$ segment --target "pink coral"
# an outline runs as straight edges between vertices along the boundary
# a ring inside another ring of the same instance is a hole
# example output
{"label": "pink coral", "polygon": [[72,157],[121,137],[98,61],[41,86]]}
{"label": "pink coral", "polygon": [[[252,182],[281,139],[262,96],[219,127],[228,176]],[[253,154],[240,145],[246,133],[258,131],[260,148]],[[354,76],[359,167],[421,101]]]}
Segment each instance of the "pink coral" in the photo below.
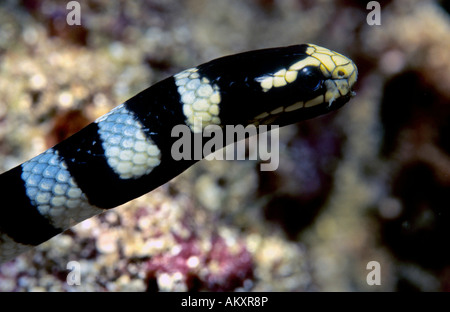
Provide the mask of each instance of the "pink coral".
{"label": "pink coral", "polygon": [[186,289],[190,291],[204,290],[211,291],[230,291],[243,286],[245,280],[253,277],[253,261],[250,253],[242,242],[237,242],[233,245],[228,245],[224,238],[220,236],[211,237],[211,246],[205,251],[201,240],[197,238],[179,239],[179,252],[175,254],[171,252],[164,253],[151,258],[147,264],[147,268],[149,284],[149,290],[156,290],[155,284],[158,275],[165,274],[181,274]]}

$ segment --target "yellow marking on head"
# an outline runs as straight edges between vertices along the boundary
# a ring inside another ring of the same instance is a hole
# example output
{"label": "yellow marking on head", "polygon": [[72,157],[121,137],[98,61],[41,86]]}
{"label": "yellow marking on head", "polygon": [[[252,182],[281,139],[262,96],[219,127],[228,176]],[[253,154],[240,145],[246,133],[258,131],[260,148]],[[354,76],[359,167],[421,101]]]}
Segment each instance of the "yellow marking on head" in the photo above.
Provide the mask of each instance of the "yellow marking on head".
{"label": "yellow marking on head", "polygon": [[326,93],[325,94],[325,102],[327,102],[330,104],[336,99],[340,97],[340,93],[338,87],[335,82],[336,81],[330,80],[326,80],[325,82],[327,89]]}
{"label": "yellow marking on head", "polygon": [[348,64],[339,66],[336,67],[332,73],[332,77],[335,79],[341,79],[347,77],[349,77],[351,74],[355,69],[354,65],[353,65],[349,63]]}
{"label": "yellow marking on head", "polygon": [[267,77],[260,81],[261,87],[262,87],[264,92],[266,92],[272,88],[273,84],[273,78],[271,77]]}
{"label": "yellow marking on head", "polygon": [[284,107],[279,107],[275,109],[270,112],[271,115],[276,115],[282,113],[284,109]]}
{"label": "yellow marking on head", "polygon": [[333,91],[327,91],[325,95],[325,101],[331,104],[335,99],[336,101],[337,96],[340,96]]}
{"label": "yellow marking on head", "polygon": [[261,119],[265,118],[269,116],[269,113],[265,112],[255,117],[255,119]]}
{"label": "yellow marking on head", "polygon": [[330,50],[314,44],[309,44],[310,47],[314,48],[315,51],[314,52],[309,55],[311,55],[315,53],[319,53],[326,54],[331,56],[332,55],[336,55],[337,53]]}
{"label": "yellow marking on head", "polygon": [[290,66],[288,70],[294,70],[298,71],[307,66],[319,66],[321,63],[318,59],[309,57],[306,58]]}
{"label": "yellow marking on head", "polygon": [[321,49],[323,50],[317,51],[317,52],[321,54],[327,55],[331,57],[331,56],[336,55],[336,53],[331,51],[332,50]]}
{"label": "yellow marking on head", "polygon": [[306,50],[306,54],[311,55],[317,50],[313,47],[315,45],[310,44],[310,45]]}
{"label": "yellow marking on head", "polygon": [[288,70],[286,73],[285,78],[288,83],[292,83],[297,78],[298,72],[299,71],[292,70]]}
{"label": "yellow marking on head", "polygon": [[[332,72],[333,70],[336,66],[331,57],[331,56],[323,54],[319,54],[317,53],[312,56],[314,57],[318,59],[319,59],[322,64],[328,71],[328,72]],[[325,73],[324,74],[325,76]]]}
{"label": "yellow marking on head", "polygon": [[303,108],[304,104],[301,100],[300,102],[298,102],[285,108],[285,112],[289,112],[297,110]]}
{"label": "yellow marking on head", "polygon": [[350,90],[350,88],[348,82],[345,80],[341,79],[339,80],[335,80],[334,82],[336,85],[339,92],[342,96],[346,95]]}
{"label": "yellow marking on head", "polygon": [[273,86],[276,87],[281,87],[287,84],[286,80],[285,80],[284,76],[281,77],[275,76],[273,80]]}
{"label": "yellow marking on head", "polygon": [[322,103],[324,99],[323,95],[320,95],[315,98],[311,100],[305,102],[304,108],[305,107],[311,107],[316,105]]}
{"label": "yellow marking on head", "polygon": [[349,62],[350,61],[346,58],[340,55],[334,55],[333,54],[332,59],[337,66],[344,65],[348,64]]}
{"label": "yellow marking on head", "polygon": [[286,69],[282,69],[280,70],[273,75],[276,77],[284,77],[286,73]]}
{"label": "yellow marking on head", "polygon": [[320,69],[325,76],[328,77],[332,74],[326,69],[326,68],[322,63],[320,66]]}

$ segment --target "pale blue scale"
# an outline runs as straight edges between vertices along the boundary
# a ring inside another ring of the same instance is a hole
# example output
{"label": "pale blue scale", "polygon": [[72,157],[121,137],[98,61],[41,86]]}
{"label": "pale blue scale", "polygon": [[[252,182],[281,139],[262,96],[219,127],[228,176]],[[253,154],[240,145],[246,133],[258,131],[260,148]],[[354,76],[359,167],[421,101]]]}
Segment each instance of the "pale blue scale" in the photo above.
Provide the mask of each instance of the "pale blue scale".
{"label": "pale blue scale", "polygon": [[125,149],[129,149],[134,147],[135,141],[134,139],[127,137],[126,137],[122,139],[120,143],[121,147]]}
{"label": "pale blue scale", "polygon": [[57,174],[59,170],[59,168],[54,166],[48,166],[43,172],[43,176],[46,178],[54,178]]}
{"label": "pale blue scale", "polygon": [[38,175],[42,174],[42,173],[46,168],[49,165],[46,163],[38,163],[32,168],[31,172],[34,174],[38,174]]}
{"label": "pale blue scale", "polygon": [[88,215],[92,216],[99,213],[99,209],[89,204],[86,197],[73,180],[65,164],[54,149],[50,149],[43,153],[28,161],[22,165],[22,173],[21,177],[24,182],[27,196],[40,214],[47,218],[51,224],[58,228],[66,229],[70,224],[70,219],[77,220],[82,220]]}
{"label": "pale blue scale", "polygon": [[28,173],[31,175],[29,177],[24,179],[24,176],[22,176],[22,179],[26,180],[27,184],[27,188],[28,186],[33,187],[37,187],[41,179],[41,175],[32,173]]}
{"label": "pale blue scale", "polygon": [[53,187],[56,182],[55,180],[46,178],[44,178],[40,181],[39,186],[40,190],[43,191],[51,191]]}
{"label": "pale blue scale", "polygon": [[[99,133],[108,163],[112,170],[122,179],[138,178],[151,172],[155,166],[159,165],[160,161],[159,151],[156,146],[143,132],[143,127],[135,117],[132,112],[128,111],[124,105],[120,105],[109,113],[97,119],[96,122],[99,128]],[[153,149],[158,151],[154,156],[145,151]]]}
{"label": "pale blue scale", "polygon": [[[130,136],[128,137],[134,136],[135,132],[136,134],[137,129],[135,127],[131,126],[126,126],[123,130],[123,132],[125,136]],[[139,131],[141,130],[139,129],[138,129]]]}

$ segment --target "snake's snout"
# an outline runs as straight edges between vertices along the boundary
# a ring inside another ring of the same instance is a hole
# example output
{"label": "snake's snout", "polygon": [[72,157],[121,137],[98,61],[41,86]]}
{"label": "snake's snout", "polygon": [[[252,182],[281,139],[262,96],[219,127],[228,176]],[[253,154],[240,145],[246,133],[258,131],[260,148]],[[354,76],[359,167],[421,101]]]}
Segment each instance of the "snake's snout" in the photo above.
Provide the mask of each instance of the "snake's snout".
{"label": "snake's snout", "polygon": [[326,80],[325,81],[326,90],[324,98],[324,101],[331,105],[336,100],[341,97],[349,97],[354,95],[352,89],[357,79],[358,71],[355,63],[347,57],[339,53],[333,51],[310,43],[306,52],[309,56],[317,59],[320,63],[319,68]]}

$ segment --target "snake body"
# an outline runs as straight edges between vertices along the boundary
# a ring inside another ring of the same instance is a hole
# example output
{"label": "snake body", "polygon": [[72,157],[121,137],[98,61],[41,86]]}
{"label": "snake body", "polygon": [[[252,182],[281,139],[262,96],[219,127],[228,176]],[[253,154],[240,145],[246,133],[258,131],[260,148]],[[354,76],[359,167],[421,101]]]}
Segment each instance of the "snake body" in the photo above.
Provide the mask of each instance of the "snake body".
{"label": "snake body", "polygon": [[[220,58],[181,72],[150,87],[118,106],[77,133],[39,155],[0,175],[0,191],[2,202],[0,209],[0,262],[6,261],[60,233],[74,224],[140,196],[165,183],[192,165],[195,161],[175,161],[171,155],[171,147],[177,139],[171,136],[172,129],[177,125],[187,125],[193,133],[200,132],[208,125],[224,126],[229,125],[285,125],[320,115],[339,108],[348,101],[353,94],[351,90],[357,78],[357,68],[351,60],[340,54],[312,44],[302,44],[293,46],[252,51]],[[194,121],[201,117],[201,124]]]}

